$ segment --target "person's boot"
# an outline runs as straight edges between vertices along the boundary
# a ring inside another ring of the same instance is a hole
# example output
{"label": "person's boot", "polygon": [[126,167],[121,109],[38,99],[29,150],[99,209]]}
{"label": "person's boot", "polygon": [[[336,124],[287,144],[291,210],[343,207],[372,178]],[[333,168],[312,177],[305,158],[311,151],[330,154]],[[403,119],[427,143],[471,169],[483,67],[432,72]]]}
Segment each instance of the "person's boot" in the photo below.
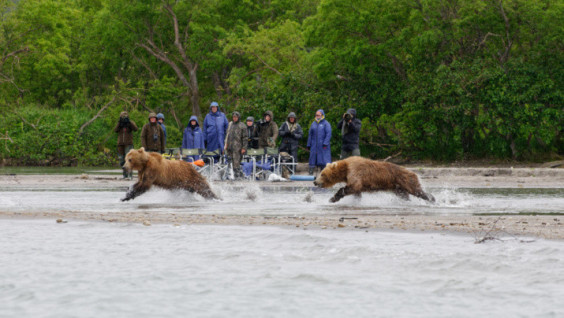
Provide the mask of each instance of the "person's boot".
{"label": "person's boot", "polygon": [[313,175],[314,171],[314,168],[313,167],[309,167],[309,175]]}

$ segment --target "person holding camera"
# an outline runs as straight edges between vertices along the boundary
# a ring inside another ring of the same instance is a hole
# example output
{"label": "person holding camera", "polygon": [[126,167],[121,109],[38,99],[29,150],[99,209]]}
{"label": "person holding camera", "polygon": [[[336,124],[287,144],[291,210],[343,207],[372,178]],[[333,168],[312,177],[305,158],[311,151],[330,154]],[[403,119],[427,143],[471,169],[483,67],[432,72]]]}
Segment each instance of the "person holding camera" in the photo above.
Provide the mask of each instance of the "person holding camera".
{"label": "person holding camera", "polygon": [[[133,131],[137,131],[138,129],[137,125],[131,120],[130,120],[127,112],[123,110],[120,114],[119,120],[114,129],[115,132],[118,133],[118,138],[117,145],[119,162],[121,168],[125,163],[125,156],[133,147]],[[128,172],[123,168],[123,178],[132,178],[132,172]]]}
{"label": "person holding camera", "polygon": [[280,148],[280,152],[286,152],[294,158],[294,162],[298,162],[297,157],[299,141],[303,135],[303,131],[301,126],[297,122],[296,116],[294,112],[290,112],[287,117],[287,121],[282,124],[279,130],[279,135],[282,138]]}
{"label": "person holding camera", "polygon": [[340,158],[341,160],[351,156],[360,156],[359,143],[359,136],[361,128],[361,122],[356,116],[356,110],[350,107],[344,115],[337,125],[337,129],[341,130],[342,136],[342,142]]}
{"label": "person holding camera", "polygon": [[265,148],[267,147],[272,148],[276,147],[276,140],[278,136],[278,126],[273,120],[273,111],[268,110],[264,112],[263,117],[259,122],[258,127],[258,133],[259,137],[258,144],[259,148]]}
{"label": "person holding camera", "polygon": [[164,132],[161,127],[157,122],[157,115],[152,111],[149,115],[149,122],[143,126],[141,134],[141,139],[142,145],[146,151],[158,152],[162,154],[165,152],[165,145]]}

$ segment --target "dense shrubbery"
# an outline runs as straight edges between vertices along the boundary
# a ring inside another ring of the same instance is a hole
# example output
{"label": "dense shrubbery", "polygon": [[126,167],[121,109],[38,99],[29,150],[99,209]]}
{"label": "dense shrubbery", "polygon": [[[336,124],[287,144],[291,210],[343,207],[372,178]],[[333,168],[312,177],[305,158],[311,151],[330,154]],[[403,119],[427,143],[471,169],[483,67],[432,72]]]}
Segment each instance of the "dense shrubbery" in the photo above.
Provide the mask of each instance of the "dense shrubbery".
{"label": "dense shrubbery", "polygon": [[[265,110],[272,110],[278,123],[282,122],[290,111],[296,112],[306,133],[316,110],[322,108],[334,128],[332,146],[334,156],[339,153],[340,135],[335,126],[344,111],[353,106],[363,121],[361,148],[363,154],[379,158],[401,153],[403,157],[444,161],[487,158],[537,160],[564,154],[564,38],[563,27],[564,3],[555,0],[421,1],[399,0],[276,0],[266,6],[257,1],[222,0],[169,2],[157,0],[134,2],[126,0],[77,1],[65,0],[0,0],[0,108],[2,115],[0,122],[0,157],[11,160],[12,164],[104,165],[116,163],[114,126],[120,112],[127,109],[140,128],[146,123],[149,111],[165,113],[169,146],[179,146],[188,119],[193,113],[203,119],[212,100],[218,100],[228,116],[235,110],[259,120]],[[139,131],[135,135],[135,147],[139,146]],[[96,119],[81,131],[81,127],[92,119]],[[179,32],[175,41],[175,23]],[[308,155],[300,150],[302,160]]]}

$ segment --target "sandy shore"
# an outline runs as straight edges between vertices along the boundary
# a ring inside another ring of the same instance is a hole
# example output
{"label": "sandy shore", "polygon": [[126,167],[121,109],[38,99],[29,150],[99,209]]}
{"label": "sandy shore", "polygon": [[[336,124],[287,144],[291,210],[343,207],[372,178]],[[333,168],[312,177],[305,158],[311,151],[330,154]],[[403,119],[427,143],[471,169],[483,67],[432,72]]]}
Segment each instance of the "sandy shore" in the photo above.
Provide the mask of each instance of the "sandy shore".
{"label": "sandy shore", "polygon": [[[353,230],[389,230],[447,232],[465,233],[479,240],[484,239],[495,239],[508,236],[521,237],[536,237],[550,239],[564,239],[564,215],[402,215],[349,215],[344,216],[334,214],[293,216],[264,216],[216,215],[148,212],[90,213],[72,211],[52,212],[19,212],[3,211],[0,206],[0,218],[50,218],[61,223],[76,220],[141,223],[147,225],[162,223],[177,225],[186,224],[241,225],[276,226],[302,229]],[[442,187],[447,186],[460,188],[469,187],[494,188],[564,188],[564,169],[520,168],[427,168],[407,167],[419,174],[423,187]],[[72,188],[120,188],[126,189],[133,181],[126,181],[115,175],[93,174],[78,175],[0,175],[0,188],[6,190],[45,188],[51,189]],[[261,186],[302,186],[311,184],[302,182],[270,183],[261,181]]]}

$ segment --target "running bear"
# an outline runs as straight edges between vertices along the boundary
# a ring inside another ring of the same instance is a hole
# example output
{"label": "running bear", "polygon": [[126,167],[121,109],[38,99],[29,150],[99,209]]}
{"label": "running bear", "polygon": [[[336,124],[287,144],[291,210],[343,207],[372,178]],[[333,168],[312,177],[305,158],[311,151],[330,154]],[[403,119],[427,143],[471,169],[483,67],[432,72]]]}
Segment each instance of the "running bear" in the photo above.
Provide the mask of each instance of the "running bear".
{"label": "running bear", "polygon": [[421,187],[417,175],[400,166],[390,163],[376,161],[357,156],[353,156],[333,163],[328,164],[314,182],[314,185],[323,188],[328,188],[340,182],[345,182],[346,186],[339,189],[329,202],[336,202],[348,195],[354,194],[360,196],[362,192],[387,191],[391,191],[405,200],[409,200],[409,194],[433,202],[435,200],[433,196],[424,192]]}
{"label": "running bear", "polygon": [[121,201],[125,201],[133,199],[149,190],[153,185],[167,189],[183,189],[190,192],[195,192],[207,199],[219,199],[212,191],[208,183],[204,177],[198,173],[192,164],[179,160],[166,160],[160,154],[152,152],[146,152],[143,147],[137,150],[132,148],[126,156],[123,168],[129,171],[134,170],[138,170],[138,182],[129,190]]}

